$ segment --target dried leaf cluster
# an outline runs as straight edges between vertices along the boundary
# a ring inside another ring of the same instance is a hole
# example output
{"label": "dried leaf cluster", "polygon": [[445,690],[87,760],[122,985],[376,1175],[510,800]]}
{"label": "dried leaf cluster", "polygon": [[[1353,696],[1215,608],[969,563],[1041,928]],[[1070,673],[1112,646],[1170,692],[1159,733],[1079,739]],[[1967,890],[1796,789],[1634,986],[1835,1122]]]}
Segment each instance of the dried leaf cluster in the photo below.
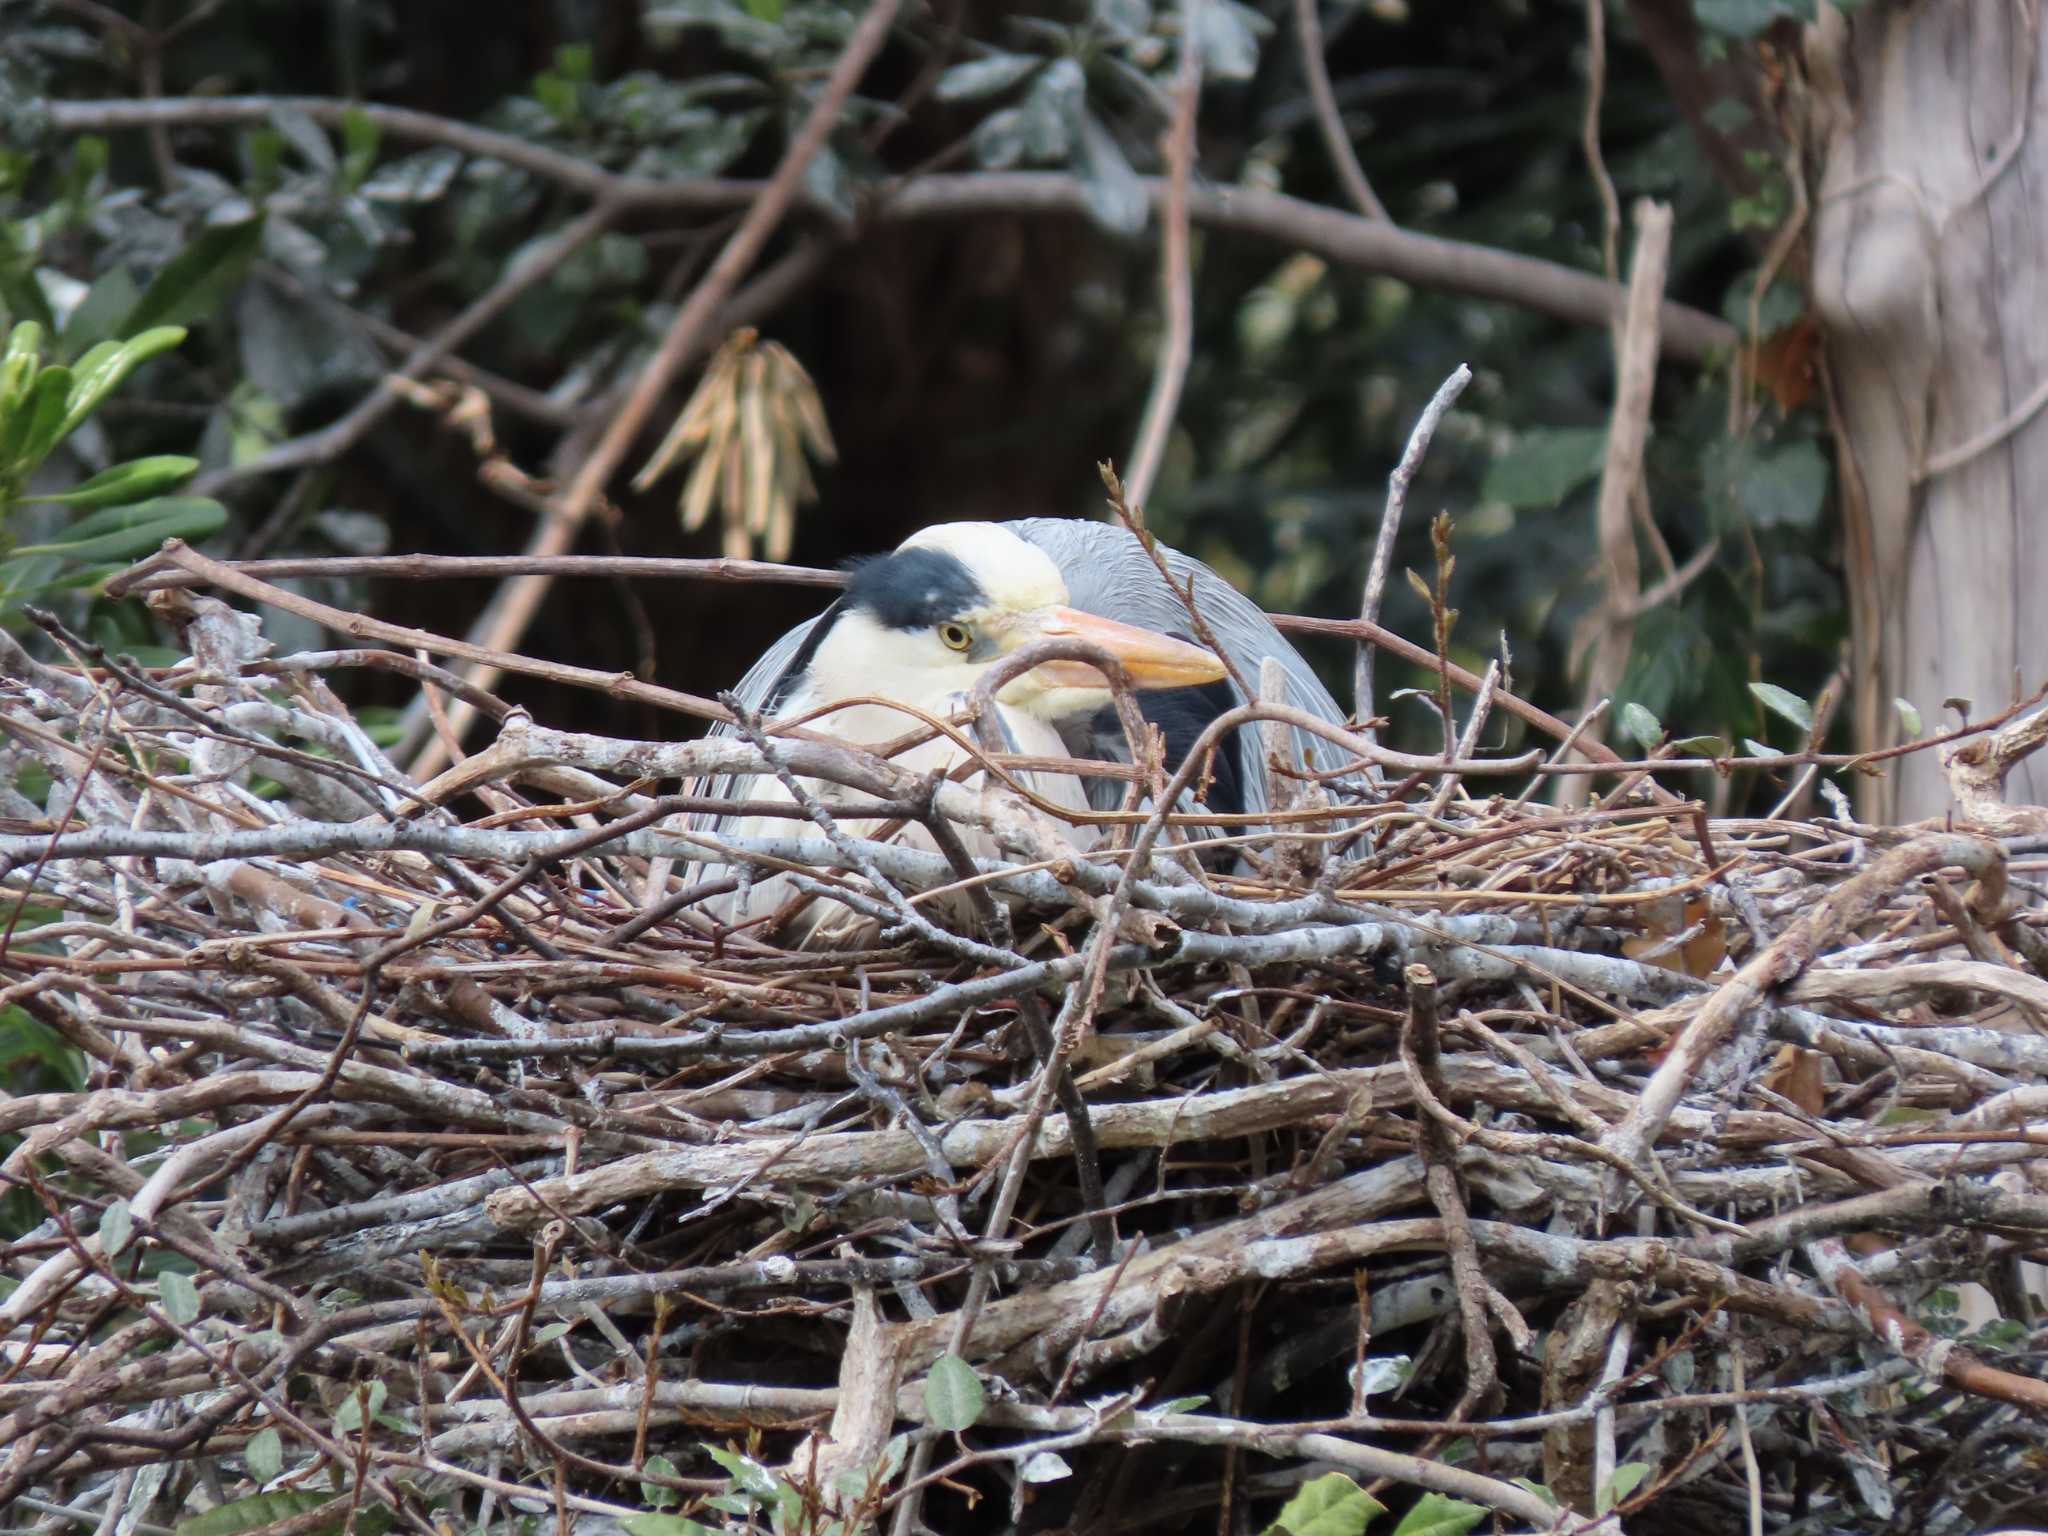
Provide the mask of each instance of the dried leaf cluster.
{"label": "dried leaf cluster", "polygon": [[715,353],[683,411],[633,485],[644,492],[682,458],[695,456],[678,504],[685,532],[704,526],[715,500],[723,517],[725,555],[744,559],[759,550],[768,561],[783,561],[791,551],[797,507],[817,498],[809,461],[836,462],[836,450],[815,384],[795,357],[779,343],[761,340],[752,328],[735,331]]}

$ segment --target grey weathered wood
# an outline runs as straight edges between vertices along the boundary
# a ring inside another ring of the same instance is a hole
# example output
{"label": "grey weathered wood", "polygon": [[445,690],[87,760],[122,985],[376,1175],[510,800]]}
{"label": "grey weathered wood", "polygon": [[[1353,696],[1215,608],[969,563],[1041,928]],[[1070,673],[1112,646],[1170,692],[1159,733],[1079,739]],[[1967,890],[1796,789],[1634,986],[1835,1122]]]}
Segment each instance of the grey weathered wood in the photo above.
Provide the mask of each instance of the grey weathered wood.
{"label": "grey weathered wood", "polygon": [[[2041,129],[2048,98],[2034,88],[2043,43],[2032,6],[1963,0],[1947,5],[1875,5],[1846,20],[1830,13],[1810,32],[1814,138],[1826,165],[1816,202],[1813,290],[1844,415],[1852,611],[1857,637],[1857,725],[1867,745],[1887,745],[1901,735],[1893,697],[1908,697],[1932,729],[1948,696],[1969,697],[1982,717],[2048,678],[2048,627],[2037,619],[2037,596],[2048,584],[2048,310],[2048,141]],[[1923,752],[1898,762],[1868,809],[1889,820],[1941,815],[1949,805],[1939,763]],[[2016,769],[2006,791],[2016,803],[2048,800],[2048,761]],[[1867,508],[1867,543],[1856,525],[1858,478]]]}

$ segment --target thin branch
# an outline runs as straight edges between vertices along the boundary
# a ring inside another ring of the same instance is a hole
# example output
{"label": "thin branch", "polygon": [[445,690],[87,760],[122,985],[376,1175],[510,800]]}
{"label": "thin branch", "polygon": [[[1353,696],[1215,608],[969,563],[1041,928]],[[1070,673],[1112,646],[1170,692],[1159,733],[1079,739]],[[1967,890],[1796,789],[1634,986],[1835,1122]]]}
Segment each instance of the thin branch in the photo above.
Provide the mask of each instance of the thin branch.
{"label": "thin branch", "polygon": [[290,96],[194,96],[155,100],[52,101],[48,105],[50,124],[59,133],[92,133],[176,126],[265,124],[281,112],[295,113],[332,128],[358,116],[392,139],[447,146],[471,157],[497,161],[593,199],[622,206],[721,211],[743,205],[761,192],[763,184],[704,178],[659,179],[615,174],[589,162],[512,135],[412,109],[318,97]]}
{"label": "thin branch", "polygon": [[[1461,363],[1442,383],[1418,419],[1399,461],[1389,476],[1388,491],[1361,602],[1359,625],[1376,627],[1409,487],[1445,414],[1472,379],[1470,367]],[[1354,666],[1354,716],[1367,739],[1377,739],[1371,723],[1374,713],[1373,668],[1375,647],[1361,638]]]}
{"label": "thin branch", "polygon": [[[1273,240],[1341,265],[1391,276],[1425,289],[1493,300],[1581,325],[1607,329],[1623,290],[1598,276],[1511,252],[1428,236],[1255,186],[1191,186],[1188,211],[1194,224]],[[978,217],[1002,213],[1087,214],[1085,192],[1079,180],[1054,173],[965,173],[930,177],[890,189],[876,215],[883,219]],[[1736,329],[1714,315],[1666,300],[1661,321],[1668,357],[1697,363],[1731,352],[1739,341]],[[1155,206],[1164,202],[1166,187],[1160,178],[1144,179]]]}
{"label": "thin branch", "polygon": [[1183,0],[1181,51],[1175,86],[1174,109],[1164,151],[1168,169],[1166,195],[1161,212],[1161,289],[1165,331],[1126,481],[1127,500],[1142,508],[1147,502],[1164,456],[1192,355],[1194,321],[1188,207],[1188,185],[1194,157],[1197,110],[1201,86],[1200,44],[1197,28],[1198,7],[1213,0]]}
{"label": "thin branch", "polygon": [[1357,158],[1342,119],[1328,73],[1317,0],[1296,0],[1296,19],[1304,74],[1310,91],[1315,117],[1327,150],[1350,199],[1363,216],[1374,221],[1391,222],[1389,214],[1372,189]]}
{"label": "thin branch", "polygon": [[[1600,126],[1606,78],[1605,0],[1585,0],[1588,47],[1588,75],[1586,100],[1580,141],[1602,206],[1602,268],[1611,286],[1619,281],[1618,251],[1621,216],[1617,194],[1604,160],[1600,139]],[[1620,307],[1618,295],[1610,319],[1618,334]]]}
{"label": "thin branch", "polygon": [[[1464,1340],[1466,1383],[1450,1419],[1462,1420],[1495,1406],[1499,1390],[1498,1363],[1492,1342],[1490,1314],[1493,1297],[1472,1232],[1470,1214],[1457,1178],[1456,1148],[1442,1122],[1425,1113],[1417,1122],[1417,1150],[1423,1164],[1429,1198],[1443,1220]],[[1399,1046],[1401,1063],[1417,1099],[1441,1103],[1446,1093],[1440,1043],[1437,979],[1427,965],[1412,964],[1403,971],[1408,1006]]]}
{"label": "thin branch", "polygon": [[[1337,264],[1391,276],[1426,289],[1489,298],[1581,325],[1609,327],[1622,290],[1598,276],[1511,252],[1413,233],[1385,223],[1255,187],[1190,187],[1189,216],[1195,224],[1252,236],[1316,254]],[[761,182],[627,178],[512,137],[401,109],[367,106],[361,108],[394,136],[444,143],[524,169],[622,209],[653,207],[727,210],[748,205],[764,191]],[[871,215],[882,222],[938,218],[979,218],[998,213],[1088,215],[1083,183],[1062,173],[975,173],[924,176],[883,185]],[[50,103],[51,120],[61,133],[99,132],[164,123],[236,123],[263,121],[281,104],[325,122],[336,123],[356,105],[324,98],[237,97],[149,102],[124,100]],[[1667,355],[1696,363],[1734,349],[1736,329],[1707,312],[1667,301],[1663,318]],[[1157,177],[1141,179],[1155,207],[1167,199],[1166,182]]]}
{"label": "thin branch", "polygon": [[1596,525],[1604,576],[1603,612],[1587,676],[1583,713],[1612,694],[1622,681],[1632,647],[1641,583],[1633,504],[1641,478],[1659,354],[1658,308],[1667,273],[1673,219],[1670,207],[1642,200],[1635,207],[1636,238],[1626,309],[1616,322],[1617,381],[1598,495]]}

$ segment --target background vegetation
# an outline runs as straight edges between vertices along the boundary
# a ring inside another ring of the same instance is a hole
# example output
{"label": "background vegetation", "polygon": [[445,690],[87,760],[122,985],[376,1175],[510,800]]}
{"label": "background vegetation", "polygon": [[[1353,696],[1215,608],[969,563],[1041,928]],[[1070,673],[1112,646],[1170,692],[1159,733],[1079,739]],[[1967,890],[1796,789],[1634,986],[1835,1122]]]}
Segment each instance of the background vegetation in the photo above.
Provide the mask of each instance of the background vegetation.
{"label": "background vegetation", "polygon": [[[76,3],[10,5],[1,42],[0,297],[11,317],[41,322],[59,362],[151,323],[190,329],[43,472],[64,481],[141,454],[192,454],[229,520],[212,547],[228,554],[517,551],[530,540],[537,501],[479,475],[479,442],[412,404],[362,417],[382,372],[515,274],[511,301],[453,349],[488,395],[498,451],[540,478],[572,470],[731,227],[747,181],[772,171],[858,11],[826,0],[699,0],[494,6],[277,3]],[[1138,176],[1159,170],[1183,13],[1135,0],[1059,6],[908,6],[811,171],[763,266],[783,280],[752,295],[752,317],[812,373],[839,453],[798,518],[791,559],[830,564],[943,517],[1098,512],[1097,460],[1127,462],[1162,337],[1156,229]],[[1506,299],[1475,297],[1446,260],[1439,287],[1301,249],[1284,228],[1195,223],[1192,367],[1149,517],[1271,607],[1334,616],[1353,612],[1389,469],[1422,402],[1459,361],[1477,374],[1424,466],[1399,563],[1425,566],[1427,516],[1444,507],[1458,520],[1460,660],[1512,649],[1514,687],[1561,711],[1577,705],[1573,637],[1600,599],[1591,507],[1614,365],[1606,330]],[[1402,230],[1600,272],[1611,231],[1583,139],[1590,90],[1587,10],[1546,0],[1491,0],[1418,8],[1381,0],[1330,7],[1320,21],[1337,107],[1372,189]],[[1731,400],[1729,370],[1695,355],[1666,365],[1656,399],[1648,505],[1675,566],[1707,551],[1704,574],[1643,616],[1622,693],[1686,733],[1766,737],[1756,678],[1811,696],[1835,664],[1844,622],[1815,416],[1796,377],[1773,398]],[[1599,141],[1619,208],[1643,194],[1676,206],[1671,297],[1745,323],[1781,192],[1718,181],[1622,11],[1612,14],[1597,93]],[[1340,211],[1348,202],[1309,98],[1295,7],[1204,0],[1195,188],[1271,188]],[[555,588],[525,645],[542,654],[712,692],[816,598],[775,588],[592,591]],[[678,477],[636,494],[618,476],[581,549],[706,553],[718,532],[678,528]],[[394,586],[321,594],[448,633],[490,592]],[[703,195],[586,222],[592,199],[561,164],[697,186]],[[1701,6],[1707,55],[1751,54],[1784,5]],[[1085,212],[1045,212],[1017,190],[1034,168],[1077,176]],[[565,158],[516,166],[461,136],[482,127]],[[587,717],[588,696],[512,688],[554,719]],[[1773,289],[1761,329],[1797,339],[1798,299]],[[130,645],[148,638],[135,611],[107,608],[98,623]],[[1426,635],[1420,603],[1396,581],[1388,619]],[[917,217],[890,211],[898,176],[934,191]],[[430,115],[407,126],[341,108],[354,100]],[[1426,709],[1399,703],[1396,729],[1433,740]],[[567,247],[547,276],[519,287],[520,262]],[[1317,652],[1340,685],[1348,658]]]}

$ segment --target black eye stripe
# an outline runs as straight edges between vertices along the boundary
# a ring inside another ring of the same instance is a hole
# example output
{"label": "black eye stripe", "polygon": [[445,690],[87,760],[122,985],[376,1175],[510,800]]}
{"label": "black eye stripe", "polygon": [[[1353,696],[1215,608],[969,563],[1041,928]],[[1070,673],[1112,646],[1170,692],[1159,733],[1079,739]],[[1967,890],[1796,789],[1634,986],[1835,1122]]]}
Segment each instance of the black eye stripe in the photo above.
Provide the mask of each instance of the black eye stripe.
{"label": "black eye stripe", "polygon": [[865,562],[856,567],[844,601],[851,607],[866,611],[884,626],[901,630],[927,629],[985,606],[989,600],[980,585],[959,558],[934,548],[914,548]]}

